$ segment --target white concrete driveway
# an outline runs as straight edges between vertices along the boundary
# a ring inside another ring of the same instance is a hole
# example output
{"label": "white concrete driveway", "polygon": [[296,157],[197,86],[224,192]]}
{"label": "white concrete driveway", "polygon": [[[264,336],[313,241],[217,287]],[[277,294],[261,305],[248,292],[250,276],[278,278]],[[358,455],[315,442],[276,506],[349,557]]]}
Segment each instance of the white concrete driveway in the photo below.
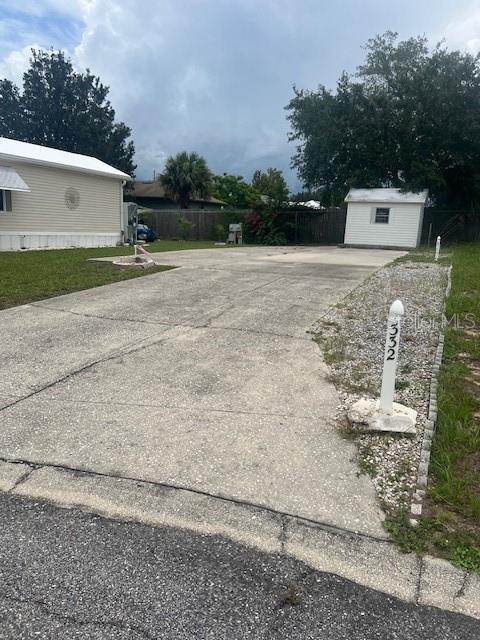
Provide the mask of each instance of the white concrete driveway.
{"label": "white concrete driveway", "polygon": [[1,419],[0,459],[26,461],[169,485],[260,506],[350,530],[384,537],[381,514],[369,479],[358,474],[353,443],[342,438],[333,421],[338,399],[317,345],[306,331],[324,312],[377,268],[401,255],[392,251],[327,248],[252,248],[202,250],[157,254],[160,263],[178,265],[178,269],[60,297],[0,312],[1,356],[0,385]]}

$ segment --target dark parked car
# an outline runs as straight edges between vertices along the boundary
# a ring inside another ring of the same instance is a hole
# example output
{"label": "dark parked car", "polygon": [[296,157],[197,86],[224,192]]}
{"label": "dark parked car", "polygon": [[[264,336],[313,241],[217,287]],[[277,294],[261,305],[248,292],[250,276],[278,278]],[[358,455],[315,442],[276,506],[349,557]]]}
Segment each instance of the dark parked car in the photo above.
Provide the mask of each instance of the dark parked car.
{"label": "dark parked car", "polygon": [[137,239],[148,242],[152,242],[156,240],[156,236],[155,232],[151,228],[144,224],[137,224]]}

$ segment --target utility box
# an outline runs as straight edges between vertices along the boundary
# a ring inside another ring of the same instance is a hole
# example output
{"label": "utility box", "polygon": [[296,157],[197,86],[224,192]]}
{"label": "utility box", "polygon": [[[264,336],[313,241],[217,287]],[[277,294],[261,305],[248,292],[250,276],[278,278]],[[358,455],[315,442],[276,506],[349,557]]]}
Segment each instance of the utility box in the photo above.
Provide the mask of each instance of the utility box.
{"label": "utility box", "polygon": [[233,224],[229,224],[228,244],[242,245],[243,241],[242,224],[240,223],[235,223]]}
{"label": "utility box", "polygon": [[137,203],[129,202],[124,204],[124,211],[125,227],[127,231],[127,242],[131,245],[137,244],[137,237],[138,215],[138,207]]}

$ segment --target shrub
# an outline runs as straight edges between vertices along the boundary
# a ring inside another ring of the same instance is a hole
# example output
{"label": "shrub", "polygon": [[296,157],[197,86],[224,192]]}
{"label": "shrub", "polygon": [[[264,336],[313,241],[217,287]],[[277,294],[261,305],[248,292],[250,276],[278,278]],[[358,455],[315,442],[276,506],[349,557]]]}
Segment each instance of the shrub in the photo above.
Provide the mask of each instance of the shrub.
{"label": "shrub", "polygon": [[250,212],[245,219],[247,227],[255,242],[266,245],[279,245],[286,244],[287,240],[285,234],[280,228],[279,224],[278,213],[266,210],[258,210]]}
{"label": "shrub", "polygon": [[224,225],[219,223],[220,224],[214,224],[213,227],[213,232],[215,240],[220,241],[225,241],[226,237],[226,230]]}
{"label": "shrub", "polygon": [[179,228],[179,232],[181,239],[185,241],[189,238],[191,230],[194,226],[193,223],[181,214],[177,214],[177,221]]}

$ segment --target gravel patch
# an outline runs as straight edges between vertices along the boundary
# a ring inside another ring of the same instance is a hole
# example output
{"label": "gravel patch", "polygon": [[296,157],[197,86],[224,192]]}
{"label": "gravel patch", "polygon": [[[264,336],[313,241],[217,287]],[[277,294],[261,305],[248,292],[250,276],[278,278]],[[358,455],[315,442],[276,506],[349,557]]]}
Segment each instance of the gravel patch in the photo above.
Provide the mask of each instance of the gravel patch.
{"label": "gravel patch", "polygon": [[[358,445],[360,471],[370,475],[382,504],[387,513],[392,513],[403,506],[408,506],[417,482],[417,471],[420,458],[425,424],[428,414],[430,381],[432,376],[436,351],[442,327],[444,295],[448,268],[437,264],[405,261],[393,263],[379,270],[318,321],[312,330],[323,351],[326,362],[330,365],[332,380],[336,385],[342,400],[337,416],[347,437],[354,437]],[[363,433],[359,427],[349,425],[345,417],[346,409],[358,399],[379,396],[382,372],[387,318],[390,305],[397,297],[404,303],[406,313],[402,325],[395,400],[418,411],[416,435],[407,437],[398,435]]]}

